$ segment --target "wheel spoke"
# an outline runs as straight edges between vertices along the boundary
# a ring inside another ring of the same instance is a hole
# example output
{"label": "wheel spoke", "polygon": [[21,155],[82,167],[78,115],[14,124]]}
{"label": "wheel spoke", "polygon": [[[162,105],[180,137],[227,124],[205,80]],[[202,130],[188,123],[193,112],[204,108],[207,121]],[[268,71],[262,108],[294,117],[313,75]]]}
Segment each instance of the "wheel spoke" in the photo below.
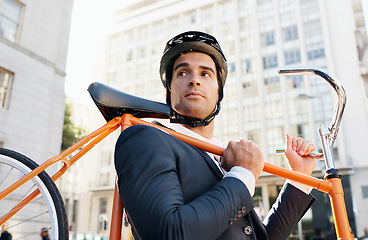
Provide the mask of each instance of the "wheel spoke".
{"label": "wheel spoke", "polygon": [[[17,239],[38,240],[40,237],[40,230],[45,227],[49,229],[50,239],[56,240],[63,239],[68,239],[68,225],[64,205],[59,192],[55,184],[46,172],[42,172],[0,201],[0,219],[4,219],[7,214],[16,214],[8,220],[10,232],[13,236],[13,240]],[[0,192],[11,185],[21,177],[35,169],[38,165],[28,158],[18,153],[5,149],[0,148]],[[24,205],[25,199],[30,202]],[[34,194],[40,193],[38,196]]]}

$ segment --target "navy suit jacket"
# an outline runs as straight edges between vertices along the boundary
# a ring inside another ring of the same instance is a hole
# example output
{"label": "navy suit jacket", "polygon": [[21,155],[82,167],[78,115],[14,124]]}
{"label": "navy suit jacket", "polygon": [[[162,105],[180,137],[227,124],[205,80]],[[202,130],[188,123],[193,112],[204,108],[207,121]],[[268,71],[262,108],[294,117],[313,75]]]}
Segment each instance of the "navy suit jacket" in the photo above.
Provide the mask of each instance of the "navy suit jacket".
{"label": "navy suit jacket", "polygon": [[222,174],[213,161],[205,152],[183,142],[160,130],[146,126],[133,126],[124,131],[119,138],[115,150],[115,165],[118,176],[119,191],[134,228],[141,239],[168,239],[172,240],[187,239],[266,239],[275,240],[287,239],[297,222],[311,205],[314,201],[314,197],[308,195],[288,183],[283,187],[282,192],[263,223],[259,219],[254,209],[252,199],[245,185],[238,179],[231,177],[223,178]]}

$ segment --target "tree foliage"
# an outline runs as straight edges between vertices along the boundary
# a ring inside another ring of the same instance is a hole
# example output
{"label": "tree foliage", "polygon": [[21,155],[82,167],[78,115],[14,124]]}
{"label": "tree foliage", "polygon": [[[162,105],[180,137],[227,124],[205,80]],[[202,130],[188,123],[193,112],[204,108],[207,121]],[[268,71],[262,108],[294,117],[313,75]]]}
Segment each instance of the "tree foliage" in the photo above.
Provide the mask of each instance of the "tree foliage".
{"label": "tree foliage", "polygon": [[75,143],[82,139],[86,134],[86,130],[82,127],[80,126],[76,126],[72,121],[72,113],[73,107],[72,109],[72,104],[67,102],[65,106],[64,120],[63,131],[62,142],[61,151],[64,151]]}

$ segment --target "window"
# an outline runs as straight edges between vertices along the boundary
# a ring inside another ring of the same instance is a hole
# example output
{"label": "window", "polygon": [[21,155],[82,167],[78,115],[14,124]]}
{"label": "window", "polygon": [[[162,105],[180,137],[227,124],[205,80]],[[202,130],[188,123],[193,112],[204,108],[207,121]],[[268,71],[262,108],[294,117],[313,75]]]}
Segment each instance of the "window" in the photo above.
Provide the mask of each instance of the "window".
{"label": "window", "polygon": [[133,53],[132,55],[132,49],[128,49],[130,50],[127,50],[126,55],[126,62],[128,62],[132,61],[132,57]]}
{"label": "window", "polygon": [[300,51],[297,49],[293,50],[289,50],[284,52],[285,64],[290,64],[299,63],[301,60],[300,55]]}
{"label": "window", "polygon": [[279,77],[275,76],[267,78],[264,79],[264,84],[267,85],[275,83],[278,83],[279,81]]}
{"label": "window", "polygon": [[191,23],[195,23],[196,21],[196,12],[192,11],[194,12],[189,13],[188,16],[188,22]]}
{"label": "window", "polygon": [[270,31],[270,32],[263,33],[262,36],[262,44],[263,46],[267,46],[274,45],[275,44],[274,31]]}
{"label": "window", "polygon": [[362,186],[362,191],[363,197],[364,199],[368,198],[368,185],[364,186]]}
{"label": "window", "polygon": [[107,212],[107,198],[100,198],[99,209],[99,213],[102,214],[106,214]]}
{"label": "window", "polygon": [[236,66],[235,62],[231,62],[230,65],[229,69],[231,73],[232,72],[235,72],[236,68]]}
{"label": "window", "polygon": [[324,49],[322,48],[320,49],[319,49],[308,51],[308,59],[311,60],[315,59],[322,58],[325,56]]}
{"label": "window", "polygon": [[267,57],[263,57],[263,68],[265,69],[274,68],[278,66],[278,59],[276,54],[268,56]]}
{"label": "window", "polygon": [[297,136],[300,137],[304,137],[303,126],[301,124],[297,124]]}
{"label": "window", "polygon": [[284,40],[285,42],[293,40],[298,39],[297,26],[295,25],[291,26],[290,26],[282,29],[283,38],[283,42]]}
{"label": "window", "polygon": [[24,6],[19,2],[16,0],[0,0],[0,36],[1,36],[13,42],[16,42],[18,34],[20,21],[21,20],[22,10]]}
{"label": "window", "polygon": [[264,212],[265,212],[263,208],[262,195],[262,188],[260,187],[256,187],[254,193],[253,198],[252,196],[253,204],[257,213],[259,217],[262,217]]}
{"label": "window", "polygon": [[107,198],[100,198],[99,205],[99,218],[98,231],[106,231],[108,226],[107,209]]}
{"label": "window", "polygon": [[145,55],[146,48],[144,47],[139,47],[137,51],[138,51],[138,59],[140,59],[144,58],[146,54]]}
{"label": "window", "polygon": [[251,72],[251,60],[249,59],[242,59],[241,62],[241,66],[242,72],[246,72],[247,73]]}
{"label": "window", "polygon": [[77,219],[78,204],[78,200],[74,200],[73,203],[72,217],[71,221],[72,219],[72,223],[75,223]]}
{"label": "window", "polygon": [[289,76],[288,80],[291,80],[292,84],[292,87],[295,88],[302,88],[304,86],[303,77],[302,75],[295,75],[293,76]]}
{"label": "window", "polygon": [[104,172],[100,174],[100,186],[109,186],[110,182],[109,179],[110,181],[110,173],[106,172]]}
{"label": "window", "polygon": [[11,72],[4,69],[0,67],[0,108],[7,108],[8,104],[10,91],[12,82],[13,74]]}
{"label": "window", "polygon": [[250,82],[246,82],[242,84],[243,89],[245,89],[251,87],[251,83]]}

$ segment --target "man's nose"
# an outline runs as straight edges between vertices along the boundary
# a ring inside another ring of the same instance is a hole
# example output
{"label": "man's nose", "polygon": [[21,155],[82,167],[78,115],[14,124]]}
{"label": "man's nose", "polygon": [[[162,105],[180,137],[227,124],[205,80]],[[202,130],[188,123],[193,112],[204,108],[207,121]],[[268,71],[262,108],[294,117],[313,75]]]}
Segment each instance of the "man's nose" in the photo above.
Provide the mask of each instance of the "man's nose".
{"label": "man's nose", "polygon": [[191,77],[188,83],[189,86],[200,86],[201,84],[199,78],[200,77],[194,76],[192,77]]}

